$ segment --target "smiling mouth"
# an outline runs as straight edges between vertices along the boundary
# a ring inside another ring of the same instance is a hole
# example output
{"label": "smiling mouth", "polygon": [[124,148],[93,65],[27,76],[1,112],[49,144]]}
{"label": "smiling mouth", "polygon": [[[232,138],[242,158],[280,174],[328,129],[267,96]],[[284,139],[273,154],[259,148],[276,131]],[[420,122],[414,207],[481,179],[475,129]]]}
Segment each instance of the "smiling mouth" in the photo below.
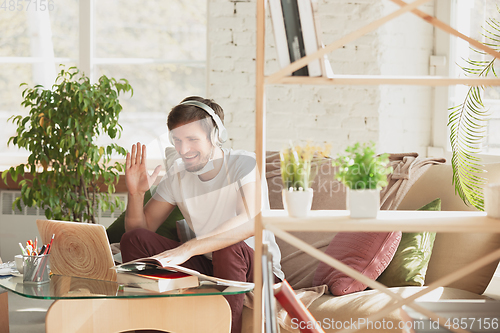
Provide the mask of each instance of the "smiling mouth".
{"label": "smiling mouth", "polygon": [[183,160],[188,162],[192,161],[197,158],[199,154],[197,154],[193,156],[182,156]]}

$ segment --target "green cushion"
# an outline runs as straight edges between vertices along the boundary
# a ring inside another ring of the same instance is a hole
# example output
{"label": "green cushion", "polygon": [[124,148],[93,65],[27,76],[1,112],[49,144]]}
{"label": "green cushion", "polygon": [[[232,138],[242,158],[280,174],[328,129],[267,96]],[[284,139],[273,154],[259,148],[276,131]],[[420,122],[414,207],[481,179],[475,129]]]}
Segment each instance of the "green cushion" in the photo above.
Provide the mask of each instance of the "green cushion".
{"label": "green cushion", "polygon": [[[177,234],[176,227],[176,221],[181,220],[184,218],[178,207],[176,206],[169,216],[164,222],[157,230],[156,233],[170,239],[174,240],[179,241]],[[106,230],[108,238],[110,243],[119,243],[123,234],[125,233],[124,221],[126,212],[124,211]],[[152,196],[150,191],[145,193],[144,201],[144,205],[150,200]]]}
{"label": "green cushion", "polygon": [[[423,286],[425,281],[425,277],[428,265],[431,255],[436,233],[432,232],[419,232],[415,233],[403,233],[399,246],[391,262],[384,272],[379,277],[377,281],[389,287],[412,286]],[[417,210],[436,211],[441,211],[441,199],[438,198],[426,205]]]}

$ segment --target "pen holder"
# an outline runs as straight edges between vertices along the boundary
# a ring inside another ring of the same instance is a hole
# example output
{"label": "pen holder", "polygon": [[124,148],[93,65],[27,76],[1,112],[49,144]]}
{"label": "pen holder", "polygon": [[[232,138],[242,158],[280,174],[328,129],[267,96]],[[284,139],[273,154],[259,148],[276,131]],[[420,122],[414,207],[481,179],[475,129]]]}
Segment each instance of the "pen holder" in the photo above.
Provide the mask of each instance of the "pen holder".
{"label": "pen holder", "polygon": [[49,258],[50,254],[46,254],[44,255],[39,255],[35,256],[23,255],[24,267],[23,278],[23,282],[26,283],[38,284],[45,283],[50,281],[49,276],[50,269]]}

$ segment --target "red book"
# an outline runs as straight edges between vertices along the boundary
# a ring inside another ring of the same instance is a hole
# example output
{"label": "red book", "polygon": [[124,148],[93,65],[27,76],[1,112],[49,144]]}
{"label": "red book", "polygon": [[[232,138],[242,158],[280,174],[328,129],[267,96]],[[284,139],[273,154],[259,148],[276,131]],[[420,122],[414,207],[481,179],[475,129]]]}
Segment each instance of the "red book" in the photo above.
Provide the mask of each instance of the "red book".
{"label": "red book", "polygon": [[292,318],[292,324],[295,324],[300,331],[304,333],[324,333],[324,331],[316,320],[300,300],[297,298],[295,293],[286,280],[275,285],[274,288],[275,297],[281,305],[288,313]]}
{"label": "red book", "polygon": [[122,272],[118,272],[117,277],[117,282],[128,286],[139,287],[148,290],[159,292],[163,292],[178,289],[197,287],[199,283],[198,277],[180,272],[176,272],[160,269],[147,269],[143,270]]}

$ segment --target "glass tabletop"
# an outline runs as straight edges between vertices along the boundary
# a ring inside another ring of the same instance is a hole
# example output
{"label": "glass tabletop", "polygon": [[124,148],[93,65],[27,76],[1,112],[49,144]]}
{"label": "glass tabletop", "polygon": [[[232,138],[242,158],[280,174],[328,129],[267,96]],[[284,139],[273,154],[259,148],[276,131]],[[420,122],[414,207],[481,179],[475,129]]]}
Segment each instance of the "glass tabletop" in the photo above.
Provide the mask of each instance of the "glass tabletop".
{"label": "glass tabletop", "polygon": [[23,283],[23,277],[4,277],[0,278],[0,286],[24,297],[40,299],[49,299],[53,300],[60,299],[106,298],[139,298],[162,297],[197,296],[212,295],[228,295],[245,293],[253,290],[253,287],[244,287],[217,285],[211,282],[200,281],[200,287],[173,290],[161,293],[150,291],[143,289],[121,285],[115,282],[58,275],[52,275],[49,282],[41,284],[29,284]]}

